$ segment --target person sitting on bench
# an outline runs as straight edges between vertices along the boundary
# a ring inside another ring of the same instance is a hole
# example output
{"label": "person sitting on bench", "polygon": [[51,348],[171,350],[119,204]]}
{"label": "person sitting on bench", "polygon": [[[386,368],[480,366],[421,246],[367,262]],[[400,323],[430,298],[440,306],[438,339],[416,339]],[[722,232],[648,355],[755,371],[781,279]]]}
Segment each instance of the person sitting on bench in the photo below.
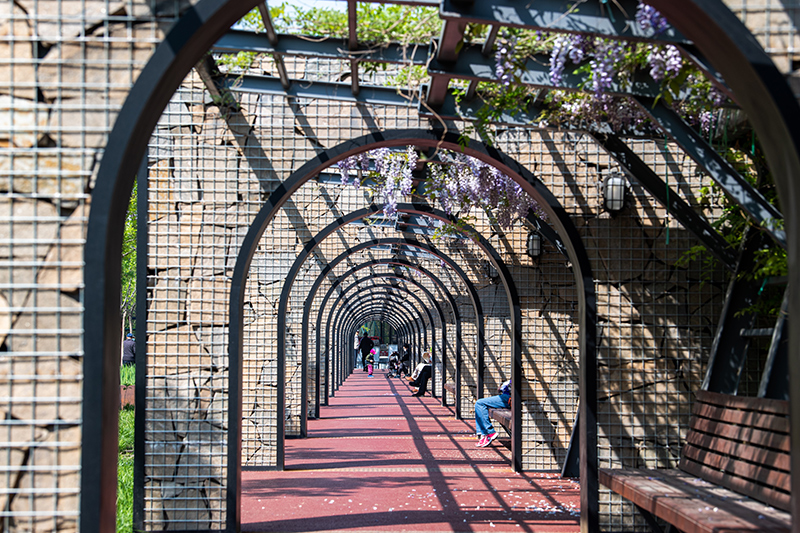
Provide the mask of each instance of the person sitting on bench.
{"label": "person sitting on bench", "polygon": [[480,399],[475,404],[475,418],[476,432],[479,439],[475,447],[485,447],[498,437],[497,433],[493,427],[489,414],[489,409],[505,409],[510,408],[511,390],[511,379],[501,385],[498,395]]}
{"label": "person sitting on bench", "polygon": [[412,374],[412,379],[410,383],[413,387],[417,387],[417,389],[412,389],[413,393],[412,395],[418,397],[423,396],[427,391],[428,382],[432,374],[432,370],[430,362],[431,356],[430,352],[425,352],[423,355],[423,361],[417,366]]}

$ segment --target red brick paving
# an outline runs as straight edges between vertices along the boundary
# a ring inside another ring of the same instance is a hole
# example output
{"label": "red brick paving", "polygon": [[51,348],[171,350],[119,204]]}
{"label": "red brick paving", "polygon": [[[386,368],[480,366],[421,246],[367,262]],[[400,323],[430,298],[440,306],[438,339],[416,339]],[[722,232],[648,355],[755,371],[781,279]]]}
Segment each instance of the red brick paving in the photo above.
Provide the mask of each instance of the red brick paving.
{"label": "red brick paving", "polygon": [[473,421],[455,421],[452,408],[441,407],[437,398],[413,398],[404,380],[390,379],[379,370],[372,379],[357,369],[321,412],[321,419],[309,421],[307,439],[286,439],[286,471],[243,471],[242,531],[253,532],[348,531],[469,532],[490,531],[565,532],[578,531],[579,484],[551,472],[515,474],[510,467],[510,453],[502,439],[483,449],[474,448]]}

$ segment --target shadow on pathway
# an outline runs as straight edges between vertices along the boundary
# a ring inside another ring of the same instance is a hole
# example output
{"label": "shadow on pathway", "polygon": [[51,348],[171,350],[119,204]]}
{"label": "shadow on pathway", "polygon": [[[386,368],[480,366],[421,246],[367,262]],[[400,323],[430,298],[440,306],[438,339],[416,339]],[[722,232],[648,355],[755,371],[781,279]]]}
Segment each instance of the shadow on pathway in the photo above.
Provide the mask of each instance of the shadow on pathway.
{"label": "shadow on pathway", "polygon": [[578,532],[579,485],[552,472],[515,474],[510,467],[510,451],[497,441],[487,448],[477,449],[471,421],[455,421],[452,409],[441,406],[438,399],[412,397],[405,380],[391,379],[379,370],[372,379],[356,369],[322,411],[320,419],[309,421],[308,438],[286,440],[286,471],[244,471],[242,477],[242,530],[249,532],[366,531],[475,532],[483,531]]}

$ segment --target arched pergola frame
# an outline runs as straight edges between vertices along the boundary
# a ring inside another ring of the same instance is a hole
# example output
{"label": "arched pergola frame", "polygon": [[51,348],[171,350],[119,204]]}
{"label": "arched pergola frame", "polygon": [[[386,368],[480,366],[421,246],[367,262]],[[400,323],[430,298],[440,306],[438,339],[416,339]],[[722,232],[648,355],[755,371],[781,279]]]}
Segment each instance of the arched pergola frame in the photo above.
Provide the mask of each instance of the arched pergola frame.
{"label": "arched pergola frame", "polygon": [[[351,355],[350,350],[345,350],[347,338],[346,332],[355,327],[361,319],[357,318],[360,312],[365,309],[376,310],[387,310],[387,305],[391,304],[393,310],[404,309],[408,312],[411,308],[415,309],[415,316],[420,322],[420,329],[426,329],[432,326],[426,325],[424,318],[431,313],[424,313],[409,303],[398,299],[396,296],[391,296],[384,294],[381,300],[372,302],[357,300],[349,308],[342,305],[338,310],[331,324],[331,328],[334,332],[334,337],[338,343],[337,348],[347,355]],[[347,367],[343,377],[346,377],[351,372],[353,367],[357,365],[351,367]],[[356,330],[352,330],[353,335]]]}
{"label": "arched pergola frame", "polygon": [[[483,308],[479,298],[477,290],[472,282],[463,270],[447,255],[437,251],[437,256],[449,266],[463,282],[469,294],[475,316],[476,326],[478,335],[477,344],[477,388],[482,389],[482,374],[484,355],[485,338]],[[353,267],[337,279],[329,289],[320,308],[320,312],[325,309],[326,303],[337,286],[345,279],[362,269],[380,265],[394,265],[409,268],[420,272],[441,287],[445,287],[444,283],[432,273],[423,267],[407,261],[398,259],[379,259],[365,262]],[[433,253],[434,248],[410,239],[381,239],[370,243],[363,243],[364,247],[397,242],[420,247],[422,249]],[[456,370],[456,381],[455,386],[456,390],[460,391],[461,375],[460,371],[462,352],[457,350],[455,366]],[[320,324],[320,318],[318,318],[318,329]],[[456,410],[460,415],[460,408]]]}
{"label": "arched pergola frame", "polygon": [[[120,343],[118,295],[120,288],[120,255],[125,212],[136,172],[146,152],[146,145],[159,117],[186,74],[234,22],[258,4],[258,0],[203,0],[189,7],[152,56],[138,78],[116,120],[106,146],[93,193],[85,249],[84,278],[93,289],[85,294],[84,328],[85,332],[81,483],[81,530],[86,533],[113,530],[116,510],[117,418],[115,398],[118,393],[118,351]],[[743,25],[720,0],[651,0],[651,4],[694,44],[724,78],[761,139],[786,214],[785,225],[788,236],[789,289],[788,296],[790,316],[800,316],[800,241],[795,237],[800,229],[800,187],[795,178],[800,175],[800,107],[781,73]],[[587,409],[581,419],[581,530],[594,531],[598,526],[595,422],[594,411]],[[595,369],[586,365],[587,350],[594,354],[593,339],[586,338],[587,329],[594,329],[594,300],[585,300],[585,286],[591,282],[590,271],[577,271],[581,309],[581,397],[584,407],[595,399]],[[240,470],[233,468],[227,483],[226,527],[230,531],[237,531],[242,517],[238,507],[241,484]],[[800,395],[791,395],[792,442],[800,447]],[[790,358],[791,381],[800,383],[800,360],[796,357]],[[789,353],[800,353],[800,335],[790,335]],[[800,453],[793,453],[791,471],[796,479],[800,474]],[[564,235],[571,259],[575,254],[572,231]],[[800,510],[800,491],[792,491],[793,509]],[[230,404],[241,405],[240,391],[231,391]],[[513,171],[511,175],[530,192],[530,186]],[[794,520],[793,531],[800,532],[800,520]]]}
{"label": "arched pergola frame", "polygon": [[[342,291],[340,298],[344,296],[350,291],[358,287],[363,283],[370,281],[375,282],[376,280],[383,281],[387,279],[393,279],[407,281],[411,281],[418,290],[422,291],[431,303],[436,309],[443,327],[443,336],[445,336],[443,346],[446,350],[446,321],[444,312],[431,292],[421,284],[399,277],[395,274],[375,274],[361,279],[359,279]],[[421,303],[421,298],[406,286],[400,286],[389,284],[380,284],[361,288],[360,291],[367,291],[375,288],[390,289],[410,294]],[[337,302],[330,305],[332,309],[336,307]],[[324,310],[320,309],[320,313]],[[326,329],[330,326],[326,325]]]}
{"label": "arched pergola frame", "polygon": [[[316,371],[315,381],[316,387],[315,409],[318,413],[320,405],[327,405],[327,394],[328,386],[326,381],[324,402],[320,398],[322,387],[321,388],[320,370],[322,366],[320,362],[321,356],[321,349],[320,345],[321,337],[321,324],[324,308],[320,307],[317,312],[315,349]],[[367,278],[363,278],[359,281],[382,279],[393,279],[413,284],[422,290],[427,291],[425,287],[414,280],[402,277],[397,274],[386,274],[377,274]],[[310,310],[311,300],[307,298],[304,314],[303,328],[304,340],[303,346],[307,355],[307,347],[308,325]],[[325,369],[326,379],[330,379],[330,374],[328,366],[328,360],[326,357]],[[457,331],[460,331],[460,324],[456,323]],[[453,297],[447,293],[448,298]],[[433,298],[432,292],[429,298]],[[456,341],[460,344],[460,338]],[[400,333],[400,328],[396,330]],[[458,316],[456,309],[456,316]]]}
{"label": "arched pergola frame", "polygon": [[[447,328],[443,329],[443,351],[440,359],[442,363],[442,388],[443,392],[442,401],[443,405],[447,405],[445,401],[444,392],[444,386],[446,377],[447,347],[449,346],[452,353],[456,354],[455,360],[460,363],[461,344],[462,346],[461,335],[462,329],[460,321],[460,314],[455,300],[446,287],[443,293],[446,297],[451,310],[455,331],[455,350],[450,344],[446,335]],[[366,278],[362,278],[355,282],[344,291],[349,290],[351,287],[367,281],[373,281],[394,280],[408,284],[412,284],[425,294],[437,309],[440,316],[445,317],[445,313],[439,304],[434,295],[428,288],[415,280],[403,276],[397,273],[385,273],[381,274],[374,274]],[[396,290],[408,290],[407,288],[396,285],[381,285],[387,288],[391,287]],[[320,308],[320,317],[322,312]]]}
{"label": "arched pergola frame", "polygon": [[[380,206],[372,205],[337,218],[306,242],[302,250],[287,273],[279,300],[277,332],[277,346],[278,376],[276,413],[284,412],[285,392],[285,381],[281,379],[285,372],[286,320],[288,303],[294,282],[302,266],[317,247],[336,231],[350,223],[366,218],[382,210]],[[505,291],[511,320],[512,370],[517,391],[521,391],[521,312],[518,292],[512,276],[499,254],[492,245],[470,226],[464,226],[463,231],[471,237],[497,270]],[[266,226],[261,220],[272,217],[285,200],[283,191],[278,189],[270,197],[255,219],[237,257],[237,267],[243,260],[249,264]],[[446,223],[452,220],[447,214],[426,204],[398,204],[396,212],[427,216]],[[513,432],[512,444],[513,466],[516,471],[521,471],[521,432]],[[277,468],[282,468],[284,460],[283,431],[283,417],[277,417],[278,444],[276,455]],[[302,396],[307,396],[307,349],[303,349],[301,356]],[[478,387],[478,398],[483,394],[483,350],[479,348]],[[308,404],[304,403],[301,409],[301,434],[305,434]],[[236,268],[232,280],[233,287],[243,285],[245,280],[238,275],[244,272]],[[232,359],[242,352],[236,349],[234,338],[231,334],[229,352]],[[521,409],[515,407],[514,426],[520,427]],[[435,247],[425,247],[428,252],[442,259],[442,254]],[[233,306],[233,298],[230,313],[243,314],[243,305],[239,307]],[[240,388],[236,375],[231,373],[231,388]],[[301,176],[297,171],[286,182],[291,182]],[[516,394],[516,405],[520,406],[521,394]],[[241,322],[240,318],[231,317],[231,322]]]}
{"label": "arched pergola frame", "polygon": [[[352,316],[343,316],[341,320],[336,321],[335,326],[338,343],[334,344],[333,358],[337,359],[341,362],[338,366],[341,370],[337,379],[340,384],[357,364],[353,351],[347,349],[347,337],[354,335],[359,325],[369,316],[385,316],[387,303],[391,305],[395,312],[400,310],[409,311],[408,304],[402,305],[396,298],[381,303],[375,302],[362,302],[355,308]],[[417,309],[411,316],[416,316],[415,320],[406,324],[416,324],[417,320],[422,321],[422,314]]]}
{"label": "arched pergola frame", "polygon": [[[432,247],[413,239],[401,238],[403,239],[391,238],[365,242],[347,250],[329,262],[319,274],[308,294],[304,308],[303,323],[303,350],[307,351],[308,341],[307,337],[310,309],[320,285],[339,263],[354,253],[366,248],[388,244],[399,244],[417,247],[427,251],[432,251]],[[455,299],[445,284],[435,276],[428,276],[432,281],[447,298],[456,321],[457,327],[456,372],[458,372],[461,354],[460,331],[461,331],[460,314]],[[476,317],[482,315],[482,307],[477,296],[477,292],[466,274],[462,270],[459,276],[469,291]],[[317,361],[319,359],[322,312],[335,287],[331,287],[323,298],[318,309],[316,324],[316,333]],[[437,251],[437,257],[444,256],[440,258],[447,264],[451,265],[456,264],[445,254]],[[482,346],[482,321],[478,326],[479,335],[478,339]],[[443,372],[445,369],[445,362],[443,358]],[[454,269],[458,274],[460,269]],[[319,382],[317,378],[317,386],[319,389]],[[480,348],[479,354],[483,352]],[[397,279],[406,279],[401,277]]]}

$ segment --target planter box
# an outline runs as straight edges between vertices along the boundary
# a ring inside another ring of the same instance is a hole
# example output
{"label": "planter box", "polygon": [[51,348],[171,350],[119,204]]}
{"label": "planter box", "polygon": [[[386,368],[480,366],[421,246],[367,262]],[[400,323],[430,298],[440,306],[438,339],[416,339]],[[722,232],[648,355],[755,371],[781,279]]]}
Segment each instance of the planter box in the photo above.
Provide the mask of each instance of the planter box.
{"label": "planter box", "polygon": [[128,386],[120,386],[120,409],[124,408],[126,405],[130,405],[135,406],[135,385]]}

